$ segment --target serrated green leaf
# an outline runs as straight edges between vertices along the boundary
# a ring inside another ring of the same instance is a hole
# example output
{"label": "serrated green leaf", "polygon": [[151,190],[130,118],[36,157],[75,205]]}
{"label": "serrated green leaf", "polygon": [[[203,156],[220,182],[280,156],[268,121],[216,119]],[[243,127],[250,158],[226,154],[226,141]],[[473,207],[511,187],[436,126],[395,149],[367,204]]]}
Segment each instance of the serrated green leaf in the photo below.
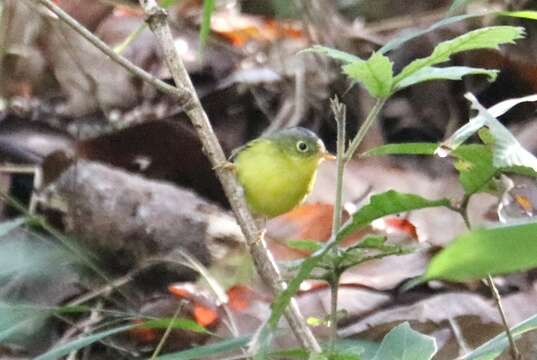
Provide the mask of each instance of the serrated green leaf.
{"label": "serrated green leaf", "polygon": [[471,75],[485,75],[489,77],[489,81],[493,81],[496,79],[498,71],[486,69],[461,66],[455,66],[439,68],[437,67],[427,66],[402,79],[396,86],[396,90],[400,90],[409,86],[428,81],[437,80],[461,80],[464,76]]}
{"label": "serrated green leaf", "polygon": [[88,336],[84,336],[77,339],[56,347],[37,357],[33,360],[55,360],[60,358],[63,356],[68,354],[73,351],[78,350],[92,344],[105,338],[121,332],[124,332],[133,328],[138,325],[128,325],[124,326],[118,327],[112,329],[92,334]]}
{"label": "serrated green leaf", "polygon": [[393,79],[393,64],[389,58],[379,53],[373,53],[369,59],[365,61],[361,60],[350,63],[342,67],[344,73],[352,79],[361,83],[372,96],[377,97],[385,97],[391,94]]}
{"label": "serrated green leaf", "polygon": [[[464,356],[461,360],[491,360],[495,359],[509,346],[509,342],[506,333],[503,332]],[[516,338],[529,331],[537,330],[537,315],[534,315],[511,328],[512,335]]]}
{"label": "serrated green leaf", "polygon": [[312,47],[299,52],[302,53],[313,52],[323,54],[333,59],[347,63],[359,62],[363,60],[356,56],[352,54],[339,50],[319,45],[315,45]]}
{"label": "serrated green leaf", "polygon": [[290,240],[287,242],[287,246],[293,249],[308,251],[314,252],[318,250],[322,247],[320,243],[316,241],[310,240]]}
{"label": "serrated green leaf", "polygon": [[407,322],[405,322],[392,329],[384,338],[373,360],[429,360],[436,354],[437,350],[436,341],[432,337],[424,335],[413,330]]}
{"label": "serrated green leaf", "polygon": [[487,27],[471,31],[453,39],[439,43],[435,48],[430,56],[414,60],[408,65],[395,77],[394,82],[396,85],[404,79],[414,74],[421,69],[445,62],[453,55],[464,51],[480,49],[495,49],[502,44],[513,43],[524,36],[524,30],[522,27],[502,26],[495,26],[491,27]]}
{"label": "serrated green leaf", "polygon": [[494,275],[526,270],[537,266],[537,223],[529,223],[527,224],[506,226],[489,229],[474,230],[460,236],[432,259],[425,275],[425,279],[444,279],[454,281],[463,281],[483,278],[490,274]]}
{"label": "serrated green leaf", "polygon": [[414,194],[401,193],[391,190],[386,192],[372,196],[369,203],[361,208],[352,216],[351,220],[344,225],[340,230],[337,235],[339,241],[343,239],[357,229],[369,224],[374,220],[386,216],[423,208],[445,206],[449,206],[450,202],[446,199],[430,200]]}

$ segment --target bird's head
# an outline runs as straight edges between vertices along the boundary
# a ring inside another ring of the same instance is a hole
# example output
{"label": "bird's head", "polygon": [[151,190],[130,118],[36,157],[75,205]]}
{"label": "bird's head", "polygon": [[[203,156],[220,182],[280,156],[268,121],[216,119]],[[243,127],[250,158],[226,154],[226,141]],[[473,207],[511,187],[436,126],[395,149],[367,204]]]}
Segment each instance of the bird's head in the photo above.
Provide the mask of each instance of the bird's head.
{"label": "bird's head", "polygon": [[327,150],[322,140],[313,132],[307,129],[300,127],[291,128],[279,130],[267,136],[268,139],[273,141],[282,151],[293,158],[324,160],[330,160],[335,159],[334,155],[330,154]]}

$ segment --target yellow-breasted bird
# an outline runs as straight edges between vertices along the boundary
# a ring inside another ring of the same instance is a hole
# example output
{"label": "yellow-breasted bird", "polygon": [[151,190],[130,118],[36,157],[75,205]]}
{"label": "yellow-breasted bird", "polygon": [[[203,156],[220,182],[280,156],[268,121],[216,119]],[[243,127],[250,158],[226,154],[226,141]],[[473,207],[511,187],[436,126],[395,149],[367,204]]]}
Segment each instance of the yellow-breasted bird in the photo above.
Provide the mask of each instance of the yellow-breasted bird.
{"label": "yellow-breasted bird", "polygon": [[238,178],[244,189],[246,198],[250,208],[255,215],[271,218],[289,211],[301,203],[312,190],[319,164],[324,160],[335,158],[332,154],[328,153],[322,140],[312,131],[299,127],[278,130],[273,133],[253,140],[235,151],[231,156]]}

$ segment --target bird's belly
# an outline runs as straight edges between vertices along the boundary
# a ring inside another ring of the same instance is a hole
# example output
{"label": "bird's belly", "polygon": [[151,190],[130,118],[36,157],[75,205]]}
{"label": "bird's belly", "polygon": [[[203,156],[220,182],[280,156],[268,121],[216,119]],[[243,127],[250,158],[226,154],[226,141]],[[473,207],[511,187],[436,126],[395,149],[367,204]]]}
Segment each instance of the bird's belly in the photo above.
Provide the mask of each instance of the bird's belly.
{"label": "bird's belly", "polygon": [[288,167],[285,171],[278,171],[272,168],[253,175],[249,181],[245,182],[250,185],[245,188],[246,196],[249,203],[252,209],[255,213],[262,214],[271,217],[287,212],[302,202],[306,196],[311,190],[314,178],[314,171],[309,174],[302,174],[299,172],[289,171]]}

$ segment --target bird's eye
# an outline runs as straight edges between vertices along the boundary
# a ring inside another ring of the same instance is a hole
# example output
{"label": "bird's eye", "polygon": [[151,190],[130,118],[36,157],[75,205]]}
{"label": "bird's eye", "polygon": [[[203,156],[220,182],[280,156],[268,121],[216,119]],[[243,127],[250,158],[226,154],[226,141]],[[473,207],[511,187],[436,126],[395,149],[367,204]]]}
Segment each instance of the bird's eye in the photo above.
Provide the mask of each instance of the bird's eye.
{"label": "bird's eye", "polygon": [[302,141],[298,141],[296,145],[297,150],[301,152],[306,152],[309,148],[309,147],[306,143]]}

